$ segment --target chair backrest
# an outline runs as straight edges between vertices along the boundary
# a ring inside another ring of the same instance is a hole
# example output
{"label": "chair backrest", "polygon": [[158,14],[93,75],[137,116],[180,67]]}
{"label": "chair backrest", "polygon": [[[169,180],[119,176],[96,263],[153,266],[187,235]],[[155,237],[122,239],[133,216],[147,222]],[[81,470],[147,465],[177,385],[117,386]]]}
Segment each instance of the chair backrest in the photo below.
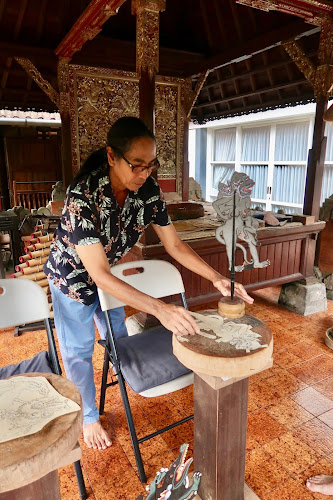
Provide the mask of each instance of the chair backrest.
{"label": "chair backrest", "polygon": [[[165,297],[176,294],[184,293],[184,287],[181,275],[177,268],[167,261],[155,260],[140,260],[121,264],[111,267],[111,272],[113,275],[129,284],[138,290],[155,298]],[[99,289],[98,292],[102,311],[104,311],[126,305],[111,295]],[[133,270],[137,270],[141,271],[135,274],[124,274],[124,271]]]}
{"label": "chair backrest", "polygon": [[0,329],[43,320],[50,317],[50,313],[47,296],[41,287],[33,281],[25,279],[0,279]]}

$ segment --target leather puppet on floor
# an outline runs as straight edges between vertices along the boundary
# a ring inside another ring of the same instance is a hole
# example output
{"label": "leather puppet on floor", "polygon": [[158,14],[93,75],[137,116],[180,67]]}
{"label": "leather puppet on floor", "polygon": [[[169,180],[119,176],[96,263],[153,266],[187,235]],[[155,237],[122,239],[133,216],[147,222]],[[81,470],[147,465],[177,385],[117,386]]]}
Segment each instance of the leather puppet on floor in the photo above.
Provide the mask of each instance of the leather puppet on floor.
{"label": "leather puppet on floor", "polygon": [[201,478],[201,473],[197,471],[193,473],[193,482],[191,485],[188,477],[188,470],[194,458],[191,458],[185,461],[188,448],[188,444],[182,444],[180,448],[180,452],[176,460],[170,465],[169,469],[163,468],[159,471],[157,473],[149,488],[147,497],[140,495],[136,500],[193,500],[197,494]]}

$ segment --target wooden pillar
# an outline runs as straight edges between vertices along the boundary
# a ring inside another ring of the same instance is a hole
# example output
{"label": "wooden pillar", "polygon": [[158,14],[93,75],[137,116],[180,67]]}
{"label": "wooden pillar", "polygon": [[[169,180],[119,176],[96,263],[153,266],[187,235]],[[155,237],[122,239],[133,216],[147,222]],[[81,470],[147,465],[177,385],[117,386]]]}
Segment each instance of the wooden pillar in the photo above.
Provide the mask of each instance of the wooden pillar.
{"label": "wooden pillar", "polygon": [[303,211],[305,215],[313,215],[317,221],[319,215],[321,191],[324,167],[325,151],[325,146],[324,135],[325,125],[323,119],[327,106],[327,102],[333,86],[333,22],[331,18],[326,17],[320,20],[321,28],[318,52],[319,65],[315,66],[312,61],[307,57],[299,44],[295,41],[290,41],[283,43],[283,46],[298,67],[306,77],[309,82],[313,87],[317,103],[312,148],[309,152],[308,158],[306,184]]}
{"label": "wooden pillar", "polygon": [[155,76],[159,68],[159,12],[165,11],[165,0],[132,0],[132,13],[136,15],[136,68],[139,78],[139,107],[140,117],[150,129],[154,132],[155,126]]}
{"label": "wooden pillar", "polygon": [[6,210],[10,208],[10,195],[8,181],[5,152],[4,139],[3,137],[0,137],[0,210]]}
{"label": "wooden pillar", "polygon": [[317,99],[316,111],[313,137],[312,148],[309,152],[308,158],[304,202],[303,213],[307,215],[311,215],[315,216],[315,220],[318,220],[319,214],[321,193],[324,168],[324,164],[326,148],[326,141],[324,140],[325,124],[323,117],[326,110],[328,100],[326,95],[320,95]]}
{"label": "wooden pillar", "polygon": [[69,84],[69,76],[68,71],[69,59],[60,57],[58,63],[58,80],[60,99],[60,112],[62,125],[61,129],[62,143],[61,147],[62,153],[62,178],[64,186],[66,189],[73,179],[72,156],[71,134],[70,117],[70,107]]}
{"label": "wooden pillar", "polygon": [[[136,68],[139,78],[139,112],[141,120],[148,126],[150,130],[154,133],[155,129],[155,77],[159,67],[159,12],[165,10],[165,0],[132,0],[132,14],[136,14]],[[159,239],[150,225],[146,230],[142,240],[147,244],[157,243]],[[157,171],[153,176],[157,179]]]}
{"label": "wooden pillar", "polygon": [[191,120],[187,119],[184,124],[183,150],[184,151],[183,155],[182,190],[182,200],[184,201],[188,201],[189,197],[189,167],[188,152],[189,130],[189,125],[190,121]]}
{"label": "wooden pillar", "polygon": [[245,464],[247,414],[248,386],[248,378],[236,382],[223,388],[216,390],[206,383],[199,375],[195,374],[194,387],[194,413],[195,417],[194,432],[194,468],[202,473],[201,483],[199,489],[199,495],[202,499],[244,500]]}

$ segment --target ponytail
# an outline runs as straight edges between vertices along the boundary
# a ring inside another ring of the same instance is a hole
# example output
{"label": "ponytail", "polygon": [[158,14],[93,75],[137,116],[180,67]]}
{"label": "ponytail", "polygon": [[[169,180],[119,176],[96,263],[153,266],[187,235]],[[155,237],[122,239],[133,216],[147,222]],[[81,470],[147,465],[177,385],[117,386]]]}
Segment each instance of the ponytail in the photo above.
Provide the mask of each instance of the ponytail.
{"label": "ponytail", "polygon": [[95,170],[99,170],[103,168],[107,163],[107,157],[106,146],[97,150],[90,154],[83,164],[75,178],[74,177],[73,183],[76,183],[83,178],[88,175]]}
{"label": "ponytail", "polygon": [[[129,151],[134,140],[144,137],[148,137],[154,140],[156,140],[154,135],[146,125],[139,118],[131,116],[127,116],[119,119],[111,126],[107,135],[107,145],[113,149],[115,155],[119,158],[124,154]],[[75,183],[96,170],[102,169],[108,161],[107,157],[106,146],[93,152],[85,161],[73,182]]]}

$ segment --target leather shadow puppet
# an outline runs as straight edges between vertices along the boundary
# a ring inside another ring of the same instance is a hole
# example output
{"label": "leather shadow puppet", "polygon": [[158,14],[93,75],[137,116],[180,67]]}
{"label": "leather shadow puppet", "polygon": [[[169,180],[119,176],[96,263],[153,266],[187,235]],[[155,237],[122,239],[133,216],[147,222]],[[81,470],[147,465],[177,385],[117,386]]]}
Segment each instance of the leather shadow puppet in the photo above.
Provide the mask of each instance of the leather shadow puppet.
{"label": "leather shadow puppet", "polygon": [[149,491],[147,496],[140,495],[136,500],[193,500],[197,494],[201,478],[201,472],[193,472],[193,482],[191,485],[188,477],[188,470],[194,458],[191,458],[185,461],[186,455],[188,448],[188,444],[182,444],[180,448],[180,452],[177,458],[168,469],[164,468],[157,472],[154,480],[149,487]]}
{"label": "leather shadow puppet", "polygon": [[[252,217],[251,202],[250,194],[255,183],[245,173],[234,172],[231,178],[226,184],[219,182],[218,188],[219,190],[217,198],[212,204],[222,224],[216,230],[216,237],[219,242],[225,245],[229,262],[229,270],[231,270],[233,233],[233,212],[235,208],[235,247],[241,249],[243,253],[244,261],[242,265],[235,266],[235,271],[240,272],[247,269],[267,267],[271,262],[267,260],[260,262],[257,249],[259,245],[257,238],[257,230],[259,226],[258,220]],[[251,258],[248,260],[247,251],[244,245],[238,242],[237,239],[247,243]]]}

